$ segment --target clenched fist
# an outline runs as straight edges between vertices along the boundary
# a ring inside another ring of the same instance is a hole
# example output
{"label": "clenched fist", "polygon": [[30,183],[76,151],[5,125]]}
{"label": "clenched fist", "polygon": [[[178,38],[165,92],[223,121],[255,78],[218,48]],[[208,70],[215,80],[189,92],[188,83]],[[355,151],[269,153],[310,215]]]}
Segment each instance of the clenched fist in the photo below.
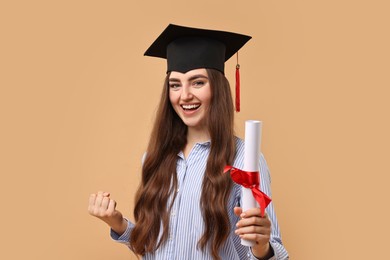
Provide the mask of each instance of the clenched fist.
{"label": "clenched fist", "polygon": [[110,193],[108,192],[99,191],[97,194],[91,194],[89,200],[88,213],[102,220],[110,226],[113,231],[120,235],[124,233],[127,227],[127,221],[123,217],[122,213],[116,209],[116,202],[110,198]]}

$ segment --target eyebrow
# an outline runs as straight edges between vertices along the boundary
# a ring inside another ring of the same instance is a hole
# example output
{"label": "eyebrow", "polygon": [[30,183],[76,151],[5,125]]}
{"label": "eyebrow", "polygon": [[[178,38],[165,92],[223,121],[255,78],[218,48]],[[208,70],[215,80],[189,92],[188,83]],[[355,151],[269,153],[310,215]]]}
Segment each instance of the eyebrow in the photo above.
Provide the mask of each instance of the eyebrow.
{"label": "eyebrow", "polygon": [[[192,81],[196,79],[201,78],[208,79],[208,77],[204,75],[200,74],[196,74],[198,75],[191,76],[188,80],[188,81]],[[169,81],[172,82],[180,82],[180,80],[176,78],[169,78]]]}

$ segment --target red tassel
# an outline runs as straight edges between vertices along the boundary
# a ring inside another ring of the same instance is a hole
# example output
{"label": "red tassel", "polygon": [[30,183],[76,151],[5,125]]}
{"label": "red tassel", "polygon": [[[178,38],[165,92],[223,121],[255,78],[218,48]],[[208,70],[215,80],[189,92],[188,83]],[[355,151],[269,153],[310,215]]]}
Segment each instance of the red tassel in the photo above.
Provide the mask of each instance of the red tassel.
{"label": "red tassel", "polygon": [[236,112],[240,112],[240,71],[239,73],[240,66],[238,63],[236,66],[236,94],[235,92],[236,98]]}

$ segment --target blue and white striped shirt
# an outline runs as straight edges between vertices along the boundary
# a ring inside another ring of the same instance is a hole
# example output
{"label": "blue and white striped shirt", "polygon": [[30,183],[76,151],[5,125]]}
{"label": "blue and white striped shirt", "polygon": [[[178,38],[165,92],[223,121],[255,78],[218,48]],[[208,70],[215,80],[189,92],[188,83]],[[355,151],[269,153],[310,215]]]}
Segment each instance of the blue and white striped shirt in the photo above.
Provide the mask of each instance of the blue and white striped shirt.
{"label": "blue and white striped shirt", "polygon": [[[203,233],[205,224],[203,220],[200,204],[203,176],[205,172],[208,157],[210,149],[210,141],[208,142],[195,144],[187,159],[182,152],[178,154],[177,167],[178,188],[177,192],[177,196],[172,207],[169,227],[170,229],[168,241],[160,246],[155,252],[146,254],[142,259],[149,260],[160,259],[175,260],[200,259],[211,260],[213,259],[209,250],[203,251],[197,248],[197,244]],[[241,199],[241,185],[234,184],[232,190],[228,206],[228,212],[231,225],[231,231],[225,243],[221,248],[219,254],[222,259],[232,260],[245,259],[257,259],[253,255],[249,247],[242,246],[239,236],[234,233],[236,224],[240,219],[233,213],[233,208],[240,205]],[[276,216],[274,212],[272,201],[266,210],[272,224],[270,242],[275,254],[271,259],[288,259],[288,254],[282,243]],[[271,197],[269,169],[263,156],[260,157],[260,186],[262,191]],[[242,139],[236,138],[236,156],[233,166],[242,169],[244,156],[244,143]],[[129,245],[128,241],[134,224],[128,221],[128,226],[125,232],[120,236],[111,230],[111,237],[116,241],[124,244]]]}

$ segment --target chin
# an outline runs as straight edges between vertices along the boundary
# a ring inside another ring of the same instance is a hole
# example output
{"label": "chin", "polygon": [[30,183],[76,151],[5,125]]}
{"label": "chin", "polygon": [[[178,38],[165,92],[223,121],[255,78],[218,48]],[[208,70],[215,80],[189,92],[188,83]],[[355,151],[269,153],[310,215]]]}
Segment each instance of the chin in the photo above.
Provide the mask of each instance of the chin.
{"label": "chin", "polygon": [[197,122],[182,121],[184,122],[184,123],[187,127],[201,130],[202,128],[202,130],[206,128],[206,127],[203,123]]}
{"label": "chin", "polygon": [[200,126],[200,124],[193,122],[183,121],[186,126],[189,127],[195,128]]}

